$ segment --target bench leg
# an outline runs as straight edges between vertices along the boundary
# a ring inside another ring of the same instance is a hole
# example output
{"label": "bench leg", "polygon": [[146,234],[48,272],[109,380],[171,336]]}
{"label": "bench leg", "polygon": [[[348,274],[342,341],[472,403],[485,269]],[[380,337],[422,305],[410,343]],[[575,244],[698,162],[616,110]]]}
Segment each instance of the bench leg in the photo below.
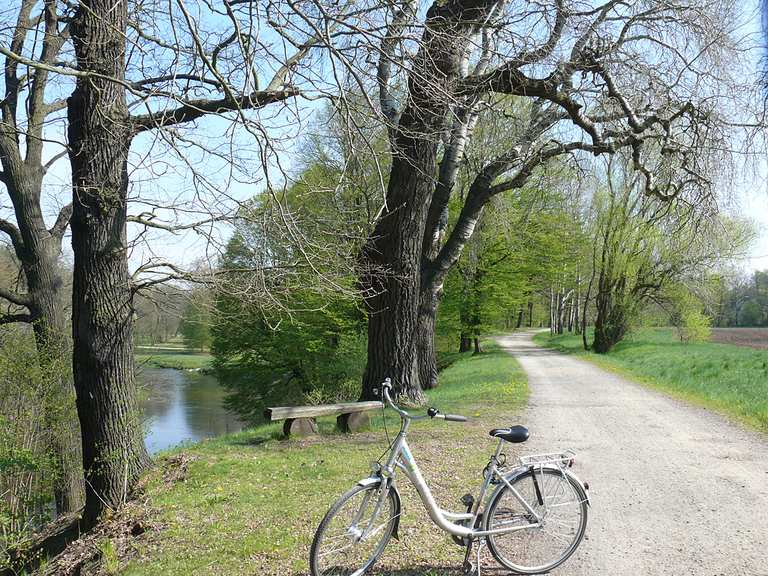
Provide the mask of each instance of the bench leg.
{"label": "bench leg", "polygon": [[297,418],[293,419],[287,419],[284,424],[283,431],[285,437],[298,436],[309,436],[318,434],[318,427],[314,418]]}
{"label": "bench leg", "polygon": [[369,424],[370,420],[368,413],[364,412],[355,412],[357,413],[342,414],[337,417],[337,425],[340,430],[348,433],[357,431]]}

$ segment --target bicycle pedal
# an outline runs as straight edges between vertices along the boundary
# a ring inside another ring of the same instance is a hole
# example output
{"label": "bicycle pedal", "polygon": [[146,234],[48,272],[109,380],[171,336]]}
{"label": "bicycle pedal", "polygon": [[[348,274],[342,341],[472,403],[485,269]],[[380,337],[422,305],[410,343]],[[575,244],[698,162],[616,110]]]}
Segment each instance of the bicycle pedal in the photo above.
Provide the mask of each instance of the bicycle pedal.
{"label": "bicycle pedal", "polygon": [[462,504],[466,507],[468,512],[471,511],[475,501],[473,495],[468,493],[464,495],[463,495],[460,500]]}

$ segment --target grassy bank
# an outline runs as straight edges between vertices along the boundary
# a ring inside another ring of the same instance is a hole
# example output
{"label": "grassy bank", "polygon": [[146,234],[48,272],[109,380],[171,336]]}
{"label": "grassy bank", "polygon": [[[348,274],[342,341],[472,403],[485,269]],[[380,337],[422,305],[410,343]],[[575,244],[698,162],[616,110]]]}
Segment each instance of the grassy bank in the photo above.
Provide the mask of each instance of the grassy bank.
{"label": "grassy bank", "polygon": [[[119,573],[132,576],[192,574],[201,575],[306,574],[308,550],[315,528],[331,503],[358,479],[367,475],[370,461],[376,460],[388,445],[380,415],[373,420],[370,431],[347,436],[333,432],[333,418],[321,419],[322,437],[288,441],[279,439],[279,425],[269,425],[184,448],[183,452],[187,462],[184,482],[171,482],[161,466],[151,473],[146,490],[154,521],[163,529],[147,533],[133,543],[134,558],[122,561]],[[482,356],[462,357],[441,374],[441,387],[429,393],[430,403],[446,411],[469,415],[472,421],[463,424],[435,421],[416,423],[409,438],[414,453],[442,506],[457,509],[460,496],[475,487],[494,444],[487,435],[488,428],[511,424],[527,397],[527,380],[514,359],[500,350],[492,347]],[[402,482],[404,514],[401,524],[401,541],[394,541],[385,553],[380,566],[415,574],[444,573],[441,567],[460,568],[462,550],[428,520],[413,490]],[[388,410],[387,421],[390,436],[397,430],[398,419]]]}
{"label": "grassy bank", "polygon": [[580,336],[566,335],[552,337],[547,333],[538,334],[534,339],[539,343],[568,353],[579,354],[602,367],[625,374],[680,398],[726,414],[768,433],[768,351],[710,342],[684,344],[676,338],[672,329],[646,329],[637,332],[605,356],[583,351]]}
{"label": "grassy bank", "polygon": [[206,369],[211,366],[212,356],[206,352],[194,352],[178,347],[167,347],[159,346],[155,347],[145,346],[137,346],[135,350],[135,357],[137,364],[149,367],[158,368],[166,368],[183,370],[196,369]]}

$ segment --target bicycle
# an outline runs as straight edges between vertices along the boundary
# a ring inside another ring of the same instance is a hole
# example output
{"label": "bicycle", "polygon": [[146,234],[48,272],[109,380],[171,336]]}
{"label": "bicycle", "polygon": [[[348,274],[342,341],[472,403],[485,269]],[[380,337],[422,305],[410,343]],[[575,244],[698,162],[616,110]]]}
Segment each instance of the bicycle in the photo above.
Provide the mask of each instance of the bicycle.
{"label": "bicycle", "polygon": [[[396,472],[400,469],[414,486],[432,521],[466,549],[463,566],[464,572],[480,574],[480,552],[486,544],[496,561],[517,574],[539,574],[548,572],[565,562],[576,550],[585,533],[589,503],[588,488],[570,470],[575,454],[572,450],[521,457],[517,466],[507,470],[503,449],[505,442],[520,443],[528,439],[529,431],[522,426],[490,430],[490,435],[500,440],[484,471],[478,498],[466,493],[461,500],[467,510],[457,513],[443,510],[437,504],[409,448],[406,437],[411,422],[428,418],[464,422],[466,417],[442,413],[431,407],[424,416],[412,416],[393,402],[390,396],[391,382],[388,378],[382,385],[382,396],[385,402],[401,416],[400,431],[385,453],[373,467],[373,475],[360,481],[333,504],[317,528],[310,552],[311,576],[360,576],[372,568],[393,536],[397,539],[401,508],[400,496],[395,482]],[[472,565],[472,546],[477,543],[476,570]],[[495,487],[488,496],[490,486]]]}

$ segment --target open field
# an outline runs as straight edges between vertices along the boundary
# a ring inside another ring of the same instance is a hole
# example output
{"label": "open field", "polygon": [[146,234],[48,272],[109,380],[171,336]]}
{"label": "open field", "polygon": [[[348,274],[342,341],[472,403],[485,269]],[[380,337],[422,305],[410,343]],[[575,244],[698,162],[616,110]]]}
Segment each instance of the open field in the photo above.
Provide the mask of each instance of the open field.
{"label": "open field", "polygon": [[711,340],[713,342],[742,346],[760,349],[768,349],[768,328],[713,328]]}
{"label": "open field", "polygon": [[[190,574],[265,575],[307,574],[308,552],[314,530],[328,507],[339,495],[369,473],[369,462],[377,459],[388,445],[380,416],[375,417],[370,431],[347,436],[333,431],[334,418],[319,419],[322,437],[287,441],[279,439],[280,424],[263,426],[235,435],[203,442],[180,450],[188,460],[184,482],[168,482],[161,467],[152,472],[146,492],[155,520],[163,529],[136,540],[135,557],[122,565],[119,573],[133,576]],[[441,374],[441,386],[428,394],[431,403],[446,411],[467,415],[472,419],[465,424],[436,421],[416,423],[408,437],[416,457],[441,506],[458,509],[460,495],[477,487],[482,469],[495,445],[487,433],[489,428],[512,424],[527,398],[527,380],[513,357],[491,345],[482,356],[464,355]],[[402,482],[404,514],[400,528],[401,540],[392,542],[383,557],[379,567],[402,574],[459,574],[463,550],[451,542],[445,534],[429,522],[417,496],[406,482]],[[390,437],[397,430],[398,419],[388,410],[387,424]],[[514,448],[507,453],[514,458]]]}
{"label": "open field", "polygon": [[170,346],[171,347],[161,346],[154,347],[146,346],[135,346],[135,357],[137,364],[155,368],[166,368],[184,370],[209,368],[212,361],[212,356],[206,352],[195,352],[186,350],[182,347]]}
{"label": "open field", "polygon": [[675,337],[672,329],[645,329],[636,332],[605,356],[583,351],[580,336],[564,335],[552,337],[547,333],[540,333],[534,338],[537,343],[570,353],[578,354],[602,367],[633,377],[639,381],[683,399],[728,415],[768,433],[768,352],[741,346],[708,342],[684,344]]}

